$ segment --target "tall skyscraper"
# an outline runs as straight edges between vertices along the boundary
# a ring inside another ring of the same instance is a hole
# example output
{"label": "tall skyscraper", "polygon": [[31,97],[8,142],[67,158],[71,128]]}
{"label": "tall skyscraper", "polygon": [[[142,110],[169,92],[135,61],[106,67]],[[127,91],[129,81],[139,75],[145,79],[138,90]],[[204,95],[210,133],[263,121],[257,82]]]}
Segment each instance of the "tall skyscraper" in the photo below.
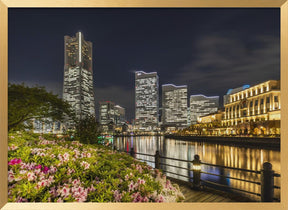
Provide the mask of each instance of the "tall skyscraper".
{"label": "tall skyscraper", "polygon": [[64,50],[65,48],[64,57],[64,74],[63,95],[63,99],[67,101],[72,107],[75,112],[77,119],[85,119],[86,115],[91,115],[95,116],[95,107],[94,100],[93,81],[92,58],[92,43],[88,41],[84,40],[84,36],[81,32],[77,32],[75,37],[64,36]]}
{"label": "tall skyscraper", "polygon": [[162,123],[164,127],[168,127],[183,128],[187,126],[187,85],[180,86],[176,86],[172,84],[164,84],[166,85],[162,85]]}
{"label": "tall skyscraper", "polygon": [[209,97],[202,95],[191,95],[190,98],[190,108],[191,124],[196,124],[197,122],[197,118],[211,113],[217,112],[219,105],[219,96],[213,96]]}
{"label": "tall skyscraper", "polygon": [[159,114],[159,90],[158,77],[157,72],[148,73],[141,71],[137,71],[135,74],[135,124],[138,129],[146,131],[155,130],[158,128]]}

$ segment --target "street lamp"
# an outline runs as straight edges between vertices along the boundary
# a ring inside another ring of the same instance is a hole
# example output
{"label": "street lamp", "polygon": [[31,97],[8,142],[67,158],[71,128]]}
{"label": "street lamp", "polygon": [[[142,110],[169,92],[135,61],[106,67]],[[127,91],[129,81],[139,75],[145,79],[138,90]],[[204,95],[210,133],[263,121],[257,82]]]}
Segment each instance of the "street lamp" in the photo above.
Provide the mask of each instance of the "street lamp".
{"label": "street lamp", "polygon": [[200,155],[194,155],[194,160],[192,161],[193,165],[192,167],[193,175],[193,188],[197,189],[198,190],[200,189],[200,185],[201,169],[201,162],[199,156]]}

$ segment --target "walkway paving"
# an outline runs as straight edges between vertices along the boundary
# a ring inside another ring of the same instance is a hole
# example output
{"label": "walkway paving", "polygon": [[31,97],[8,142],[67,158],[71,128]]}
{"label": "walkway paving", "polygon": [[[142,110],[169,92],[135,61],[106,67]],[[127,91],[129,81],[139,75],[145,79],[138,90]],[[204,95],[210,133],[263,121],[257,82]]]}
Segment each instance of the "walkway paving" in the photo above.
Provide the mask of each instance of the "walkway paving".
{"label": "walkway paving", "polygon": [[208,188],[206,188],[199,190],[193,190],[189,184],[189,183],[176,180],[169,178],[167,179],[169,179],[174,183],[178,184],[182,193],[184,194],[185,198],[184,202],[251,202],[251,200],[247,198],[239,196],[233,194],[220,191]]}
{"label": "walkway paving", "polygon": [[180,185],[178,184],[182,193],[184,194],[185,198],[184,202],[235,202],[235,201],[229,198],[216,194],[208,192],[205,190],[198,190],[200,191],[193,190],[189,187],[184,185]]}

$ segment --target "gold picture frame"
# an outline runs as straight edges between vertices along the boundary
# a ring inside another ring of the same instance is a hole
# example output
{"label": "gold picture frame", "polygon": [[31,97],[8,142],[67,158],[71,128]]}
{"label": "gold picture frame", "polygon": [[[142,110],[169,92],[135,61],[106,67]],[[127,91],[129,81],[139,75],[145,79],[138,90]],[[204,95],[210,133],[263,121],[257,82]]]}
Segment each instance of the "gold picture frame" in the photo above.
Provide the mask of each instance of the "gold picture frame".
{"label": "gold picture frame", "polygon": [[[0,0],[0,99],[0,141],[1,145],[0,160],[0,208],[4,210],[37,209],[67,209],[71,210],[78,209],[110,209],[114,209],[123,210],[128,208],[134,210],[151,208],[164,209],[199,209],[203,210],[208,209],[259,209],[264,210],[279,209],[288,209],[288,160],[288,131],[288,38],[288,0]],[[104,7],[158,7],[176,7],[180,8],[184,7],[203,8],[218,7],[226,8],[230,7],[247,8],[280,8],[281,24],[281,58],[280,70],[281,80],[281,98],[282,102],[281,111],[281,203],[171,203],[156,204],[152,203],[139,204],[125,203],[63,203],[59,204],[55,203],[7,203],[8,197],[7,173],[8,167],[7,162],[8,154],[7,150],[8,146],[8,79],[8,8],[17,8],[22,8],[53,7],[64,8],[83,7],[81,8],[95,7],[99,8]]]}

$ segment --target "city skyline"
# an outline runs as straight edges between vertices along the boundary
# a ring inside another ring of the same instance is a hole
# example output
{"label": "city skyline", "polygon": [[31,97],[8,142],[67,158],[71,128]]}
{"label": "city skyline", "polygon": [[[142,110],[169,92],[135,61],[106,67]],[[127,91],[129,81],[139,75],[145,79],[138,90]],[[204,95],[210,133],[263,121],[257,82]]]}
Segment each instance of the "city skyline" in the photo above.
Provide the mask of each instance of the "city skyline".
{"label": "city skyline", "polygon": [[188,97],[193,94],[214,95],[224,96],[228,89],[242,86],[246,84],[253,85],[267,80],[280,78],[280,42],[279,9],[48,9],[9,9],[9,82],[24,82],[29,85],[34,84],[44,85],[50,90],[61,95],[63,78],[63,36],[83,32],[85,38],[93,43],[93,62],[95,102],[96,107],[100,101],[111,100],[125,108],[129,122],[134,117],[134,71],[157,72],[159,76],[159,85],[169,83],[188,86]]}

